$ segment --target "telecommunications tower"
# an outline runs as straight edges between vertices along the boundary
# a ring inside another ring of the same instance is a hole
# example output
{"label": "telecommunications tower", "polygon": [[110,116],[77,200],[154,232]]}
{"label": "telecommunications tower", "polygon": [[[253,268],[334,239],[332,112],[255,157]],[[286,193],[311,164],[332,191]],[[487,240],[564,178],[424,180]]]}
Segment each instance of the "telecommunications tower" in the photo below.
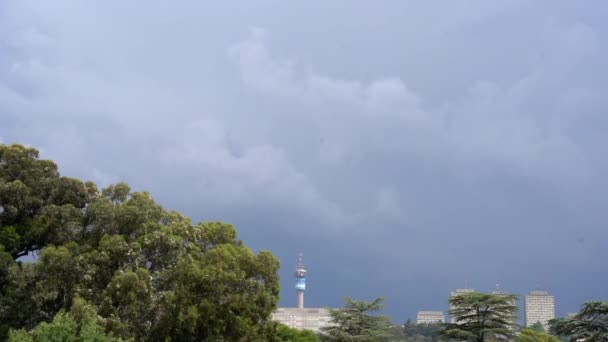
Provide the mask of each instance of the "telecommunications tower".
{"label": "telecommunications tower", "polygon": [[304,309],[304,293],[306,289],[306,281],[307,271],[304,265],[303,260],[302,253],[299,253],[298,258],[298,262],[296,268],[295,274],[296,282],[295,288],[297,293],[297,309]]}

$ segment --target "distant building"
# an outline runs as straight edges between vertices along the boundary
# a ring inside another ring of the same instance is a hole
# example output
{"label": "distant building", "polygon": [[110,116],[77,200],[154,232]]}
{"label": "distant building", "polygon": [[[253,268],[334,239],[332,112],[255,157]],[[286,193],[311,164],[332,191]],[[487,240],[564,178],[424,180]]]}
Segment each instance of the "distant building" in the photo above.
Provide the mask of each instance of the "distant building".
{"label": "distant building", "polygon": [[417,324],[428,324],[441,323],[445,323],[445,319],[444,315],[442,311],[418,311],[416,321]]}
{"label": "distant building", "polygon": [[323,327],[331,325],[331,318],[329,309],[321,308],[279,308],[272,314],[272,319],[295,329],[305,329],[317,332]]}
{"label": "distant building", "polygon": [[527,328],[539,321],[548,332],[549,328],[548,322],[555,317],[555,299],[545,291],[532,291],[524,297],[525,317],[525,324]]}
{"label": "distant building", "polygon": [[[461,289],[457,289],[449,294],[451,299],[452,297],[464,294],[471,293],[475,292],[475,290],[471,288],[465,288]],[[451,323],[457,323],[454,317],[450,315],[451,319]],[[453,310],[454,308],[454,307],[450,305],[450,310]]]}

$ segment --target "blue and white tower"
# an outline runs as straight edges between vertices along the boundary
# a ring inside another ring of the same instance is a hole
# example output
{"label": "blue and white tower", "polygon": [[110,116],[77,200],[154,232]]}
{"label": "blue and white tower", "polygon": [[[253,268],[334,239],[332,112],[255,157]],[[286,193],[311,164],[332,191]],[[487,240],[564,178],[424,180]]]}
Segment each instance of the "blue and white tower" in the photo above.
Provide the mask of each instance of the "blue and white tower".
{"label": "blue and white tower", "polygon": [[295,288],[297,293],[297,308],[302,309],[304,308],[304,293],[306,289],[306,281],[307,271],[303,263],[302,252],[298,256],[298,262],[296,268],[295,274],[296,282]]}

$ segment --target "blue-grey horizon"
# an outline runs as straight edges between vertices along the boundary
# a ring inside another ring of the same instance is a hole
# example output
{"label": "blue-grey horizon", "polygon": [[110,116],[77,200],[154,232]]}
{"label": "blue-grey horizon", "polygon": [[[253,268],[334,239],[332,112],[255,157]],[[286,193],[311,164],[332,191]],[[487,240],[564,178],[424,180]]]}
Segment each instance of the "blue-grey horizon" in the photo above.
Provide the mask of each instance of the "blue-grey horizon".
{"label": "blue-grey horizon", "polygon": [[366,299],[385,296],[387,314],[400,323],[422,309],[447,311],[449,291],[466,286],[490,292],[498,282],[504,290],[521,295],[540,287],[555,295],[558,316],[575,311],[584,300],[608,299],[606,204],[608,159],[603,149],[608,143],[607,131],[608,47],[608,3],[509,0],[330,2],[315,0],[300,3],[262,0],[245,2],[71,1],[7,0],[0,2],[0,142],[29,144],[59,164],[62,174],[94,181],[103,186],[121,180],[150,193],[167,208],[177,210],[197,220],[220,220],[234,224],[245,243],[255,250],[268,249],[281,259],[282,306],[295,306],[293,274],[297,252],[304,252],[309,273],[305,306],[340,306],[344,296]]}

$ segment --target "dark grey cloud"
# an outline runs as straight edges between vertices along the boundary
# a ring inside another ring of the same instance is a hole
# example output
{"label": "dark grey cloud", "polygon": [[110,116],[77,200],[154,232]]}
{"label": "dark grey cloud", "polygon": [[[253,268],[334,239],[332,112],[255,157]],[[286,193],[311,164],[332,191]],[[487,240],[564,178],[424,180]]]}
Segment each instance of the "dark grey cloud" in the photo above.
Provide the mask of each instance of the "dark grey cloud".
{"label": "dark grey cloud", "polygon": [[199,219],[221,219],[236,224],[243,239],[254,249],[271,249],[282,261],[283,306],[293,304],[291,274],[297,252],[303,250],[311,270],[308,305],[339,305],[343,294],[359,297],[387,296],[387,311],[398,320],[414,316],[417,309],[445,309],[448,291],[468,284],[482,290],[500,287],[522,294],[541,285],[557,295],[558,313],[573,312],[584,299],[606,299],[606,257],[605,202],[607,161],[605,154],[607,58],[605,17],[608,5],[518,1],[389,1],[367,4],[348,1],[292,3],[268,1],[235,5],[209,5],[194,1],[133,3],[96,1],[85,4],[67,1],[41,2],[9,0],[0,4],[0,140],[35,145],[45,157],[57,160],[64,174],[90,179],[105,185],[120,180],[150,191],[162,204]]}

